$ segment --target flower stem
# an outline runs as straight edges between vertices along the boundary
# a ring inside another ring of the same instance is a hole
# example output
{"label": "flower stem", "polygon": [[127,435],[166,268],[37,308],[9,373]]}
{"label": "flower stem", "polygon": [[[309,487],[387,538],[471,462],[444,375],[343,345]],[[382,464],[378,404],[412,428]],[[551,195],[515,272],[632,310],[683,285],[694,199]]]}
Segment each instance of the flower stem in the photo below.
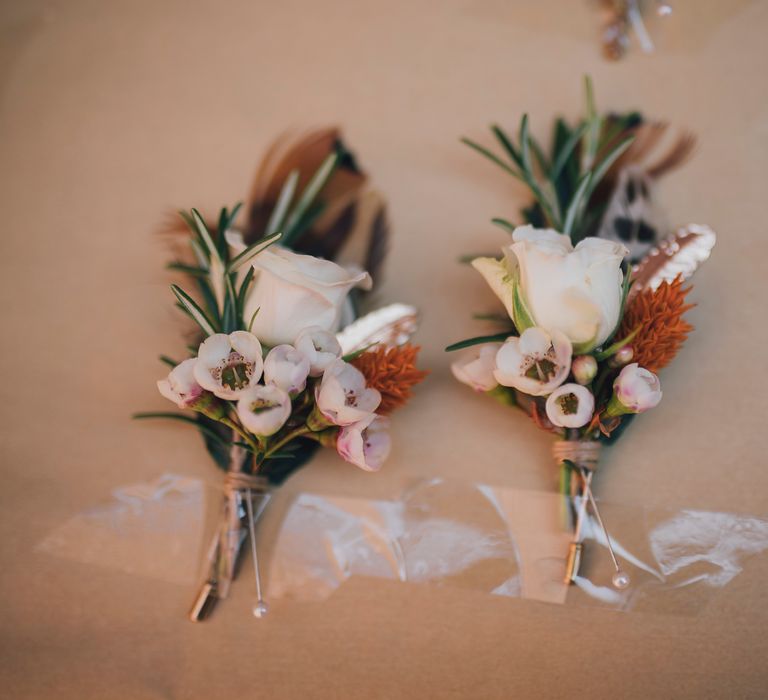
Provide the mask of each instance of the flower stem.
{"label": "flower stem", "polygon": [[250,434],[247,433],[242,427],[238,425],[230,418],[225,416],[219,419],[219,422],[229,427],[243,439],[255,452],[259,452],[259,446]]}
{"label": "flower stem", "polygon": [[264,455],[264,459],[268,458],[276,452],[282,447],[296,438],[304,436],[310,436],[312,432],[307,425],[303,425],[288,433],[267,449]]}

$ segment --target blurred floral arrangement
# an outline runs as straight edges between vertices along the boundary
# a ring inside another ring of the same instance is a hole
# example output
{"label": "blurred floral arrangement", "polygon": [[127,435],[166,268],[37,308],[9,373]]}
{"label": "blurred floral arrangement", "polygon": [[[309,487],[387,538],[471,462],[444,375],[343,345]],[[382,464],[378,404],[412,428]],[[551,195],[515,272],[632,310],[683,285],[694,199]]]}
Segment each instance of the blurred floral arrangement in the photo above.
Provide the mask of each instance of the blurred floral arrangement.
{"label": "blurred floral arrangement", "polygon": [[[246,223],[241,230],[236,223],[241,206],[222,210],[215,222],[207,221],[196,209],[181,214],[187,230],[188,253],[168,265],[196,286],[196,297],[175,283],[171,288],[179,308],[197,327],[188,360],[161,358],[172,370],[156,384],[162,395],[189,413],[157,412],[136,414],[136,418],[167,418],[193,424],[199,430],[212,457],[226,472],[221,520],[209,553],[209,571],[189,614],[194,621],[206,617],[216,600],[227,596],[244,540],[250,535],[258,598],[253,614],[261,617],[267,610],[262,593],[253,525],[266,504],[271,490],[310,457],[316,446],[332,446],[343,459],[367,471],[378,471],[390,451],[389,414],[405,403],[426,373],[416,368],[417,348],[406,343],[416,327],[416,309],[397,303],[360,317],[364,297],[378,277],[386,250],[387,230],[386,215],[381,199],[364,192],[365,177],[334,129],[313,132],[294,142],[281,138],[269,151],[258,172]],[[357,243],[368,270],[349,260],[348,245]]]}
{"label": "blurred floral arrangement", "polygon": [[592,493],[592,481],[602,445],[615,439],[633,416],[658,406],[663,394],[657,373],[674,359],[693,327],[683,318],[692,305],[686,300],[691,288],[683,284],[709,255],[716,235],[706,226],[690,225],[668,234],[654,197],[655,181],[688,158],[696,140],[685,132],[651,164],[647,162],[668,125],[645,120],[639,113],[600,115],[595,106],[591,81],[586,79],[587,115],[572,128],[562,119],[556,120],[552,148],[549,156],[530,134],[527,116],[522,117],[517,142],[498,126],[491,128],[502,150],[500,155],[468,139],[463,141],[529,187],[535,201],[521,212],[526,225],[515,226],[504,218],[492,221],[510,234],[513,242],[503,248],[503,257],[472,256],[468,258],[504,305],[505,313],[479,316],[502,326],[500,332],[467,339],[447,347],[451,351],[472,347],[468,354],[452,364],[453,375],[460,381],[509,405],[523,409],[539,427],[558,435],[553,454],[560,467],[560,490],[571,498],[574,535],[568,555],[565,582],[573,582],[578,573],[583,546],[582,529],[588,505],[600,525],[615,568],[613,583],[619,589],[629,585],[629,576],[621,570]]}
{"label": "blurred floral arrangement", "polygon": [[654,43],[646,26],[644,15],[655,15],[662,18],[669,17],[673,12],[672,4],[664,0],[597,0],[602,15],[601,26],[601,36],[603,55],[610,60],[619,60],[626,54],[630,46],[630,37],[633,33],[641,49],[646,53],[652,53],[655,49]]}

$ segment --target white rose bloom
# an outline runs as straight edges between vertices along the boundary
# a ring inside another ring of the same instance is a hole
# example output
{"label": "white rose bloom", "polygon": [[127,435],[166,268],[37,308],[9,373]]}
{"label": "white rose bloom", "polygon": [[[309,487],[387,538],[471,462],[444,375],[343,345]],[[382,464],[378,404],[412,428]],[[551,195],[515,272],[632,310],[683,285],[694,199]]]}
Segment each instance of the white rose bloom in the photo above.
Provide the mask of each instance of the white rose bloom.
{"label": "white rose bloom", "polygon": [[291,403],[290,398],[286,392],[277,386],[270,384],[268,385],[256,385],[241,395],[237,405],[237,414],[243,426],[252,433],[261,437],[268,437],[279,431],[291,414]]}
{"label": "white rose bloom", "polygon": [[533,327],[524,331],[521,336],[508,338],[496,354],[494,376],[498,383],[533,396],[544,396],[549,394],[565,381],[570,371],[572,350],[570,341],[564,334],[556,330],[550,333],[538,327]]}
{"label": "white rose bloom", "polygon": [[273,347],[267,355],[264,361],[264,380],[266,384],[274,384],[293,397],[304,390],[310,369],[310,363],[305,354],[290,345],[284,344]]}
{"label": "white rose bloom", "polygon": [[316,401],[317,407],[324,417],[335,425],[344,426],[367,419],[374,413],[381,400],[380,393],[375,389],[366,387],[365,377],[359,370],[352,365],[341,360],[336,360],[325,371],[320,384],[316,388]]}
{"label": "white rose bloom", "polygon": [[517,282],[521,304],[530,316],[530,323],[552,331],[558,330],[565,334],[579,353],[584,353],[603,344],[616,328],[621,310],[623,277],[620,267],[627,250],[622,244],[589,236],[573,247],[569,237],[550,229],[535,229],[531,225],[515,228],[512,244],[504,250],[505,259],[479,258],[472,262],[505,305],[507,311],[516,322],[520,322],[519,306],[515,307],[515,286]]}
{"label": "white rose bloom", "polygon": [[586,387],[573,383],[563,385],[550,394],[546,402],[546,412],[550,422],[557,426],[567,428],[579,428],[589,423],[593,416],[595,403],[593,394]]}
{"label": "white rose bloom", "polygon": [[198,383],[194,376],[194,368],[197,362],[197,358],[190,358],[182,362],[171,370],[167,378],[157,382],[158,389],[164,397],[177,404],[179,408],[189,408],[203,394],[203,389]]}
{"label": "white rose bloom", "polygon": [[262,374],[263,364],[261,343],[254,335],[245,331],[236,331],[229,335],[218,333],[210,336],[199,346],[197,362],[194,367],[194,376],[201,387],[212,392],[220,398],[229,400],[236,399],[249,388],[257,384]]}
{"label": "white rose bloom", "polygon": [[391,448],[391,439],[388,431],[389,427],[389,419],[379,416],[373,415],[362,421],[342,428],[337,439],[337,450],[340,456],[347,461],[367,471],[378,471],[388,456]]}
{"label": "white rose bloom", "polygon": [[258,310],[250,330],[269,346],[293,342],[302,329],[312,326],[318,326],[329,332],[337,331],[341,322],[342,307],[351,288],[358,286],[369,289],[371,285],[371,279],[367,272],[351,272],[333,262],[307,255],[299,254],[278,246],[273,246],[256,255],[252,263],[256,273],[252,288],[245,303],[244,317],[250,321]]}
{"label": "white rose bloom", "polygon": [[335,334],[329,332],[318,326],[311,326],[301,331],[296,338],[294,346],[307,357],[310,364],[310,376],[316,377],[321,376],[330,364],[342,356],[342,348]]}
{"label": "white rose bloom", "polygon": [[460,381],[468,385],[477,391],[486,392],[495,388],[499,384],[493,374],[496,367],[496,355],[502,343],[487,343],[473,348],[458,360],[452,363],[451,368],[453,375]]}
{"label": "white rose bloom", "polygon": [[623,412],[641,413],[658,405],[662,397],[659,379],[655,374],[646,369],[639,367],[638,363],[633,363],[624,367],[614,382],[615,399],[627,410]]}

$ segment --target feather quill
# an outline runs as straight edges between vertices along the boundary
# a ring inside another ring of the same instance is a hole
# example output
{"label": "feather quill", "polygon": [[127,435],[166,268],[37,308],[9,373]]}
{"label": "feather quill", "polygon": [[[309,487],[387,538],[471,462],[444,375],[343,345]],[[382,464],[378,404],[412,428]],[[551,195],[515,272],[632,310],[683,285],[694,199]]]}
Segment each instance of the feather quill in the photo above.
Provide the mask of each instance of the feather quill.
{"label": "feather quill", "polygon": [[630,297],[644,289],[655,289],[663,282],[672,283],[678,275],[684,280],[689,279],[701,265],[708,259],[716,241],[716,233],[710,228],[704,225],[690,224],[679,229],[649,252],[644,259],[633,268],[633,283],[630,289]]}

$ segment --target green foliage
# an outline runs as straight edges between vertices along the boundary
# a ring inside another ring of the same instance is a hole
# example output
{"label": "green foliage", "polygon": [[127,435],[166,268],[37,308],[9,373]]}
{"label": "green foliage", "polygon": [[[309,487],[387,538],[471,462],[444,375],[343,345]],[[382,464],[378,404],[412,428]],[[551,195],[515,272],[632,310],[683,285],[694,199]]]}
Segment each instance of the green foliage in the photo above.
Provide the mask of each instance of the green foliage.
{"label": "green foliage", "polygon": [[[185,275],[194,283],[196,299],[179,285],[171,285],[178,307],[195,322],[205,337],[219,332],[230,333],[236,330],[249,330],[258,311],[249,318],[244,317],[247,298],[256,273],[250,264],[255,256],[279,240],[282,246],[291,247],[325,210],[320,197],[324,188],[341,162],[350,156],[340,143],[309,179],[302,191],[298,191],[300,172],[292,171],[284,183],[262,237],[236,255],[232,254],[225,234],[233,229],[242,204],[221,209],[215,222],[207,222],[197,209],[179,212],[189,229],[189,243],[194,262],[176,261],[169,264],[168,268]],[[228,469],[232,444],[239,444],[251,452],[258,451],[253,436],[238,436],[234,429],[238,427],[229,419],[215,420],[200,413],[190,416],[182,413],[154,412],[135,414],[137,419],[162,418],[191,424],[198,429],[213,460],[223,469]],[[317,445],[314,441],[298,437],[292,437],[276,452],[267,454],[262,449],[258,458],[265,461],[263,471],[271,481],[280,481],[310,457]],[[179,363],[169,357],[161,356],[160,360],[172,368]],[[193,344],[189,348],[193,356],[198,347]],[[274,463],[280,463],[279,467],[268,466]]]}
{"label": "green foliage", "polygon": [[512,335],[515,335],[514,331],[510,331],[491,335],[478,336],[460,341],[450,345],[445,348],[445,352],[452,352],[476,345],[481,344],[495,342],[502,342]]}
{"label": "green foliage", "polygon": [[[575,244],[594,231],[603,213],[602,208],[593,207],[592,195],[611,167],[631,143],[634,137],[629,136],[614,144],[619,133],[637,123],[639,116],[635,113],[621,117],[611,117],[617,126],[612,130],[606,129],[606,120],[596,110],[591,80],[587,76],[585,83],[586,116],[572,129],[563,119],[556,120],[549,157],[530,134],[528,116],[523,114],[518,131],[517,143],[498,125],[491,125],[491,131],[501,147],[501,155],[469,139],[462,138],[463,142],[527,185],[534,198],[533,203],[521,211],[526,222],[537,227],[549,227],[569,235]],[[512,225],[501,219],[493,220],[507,230]]]}

